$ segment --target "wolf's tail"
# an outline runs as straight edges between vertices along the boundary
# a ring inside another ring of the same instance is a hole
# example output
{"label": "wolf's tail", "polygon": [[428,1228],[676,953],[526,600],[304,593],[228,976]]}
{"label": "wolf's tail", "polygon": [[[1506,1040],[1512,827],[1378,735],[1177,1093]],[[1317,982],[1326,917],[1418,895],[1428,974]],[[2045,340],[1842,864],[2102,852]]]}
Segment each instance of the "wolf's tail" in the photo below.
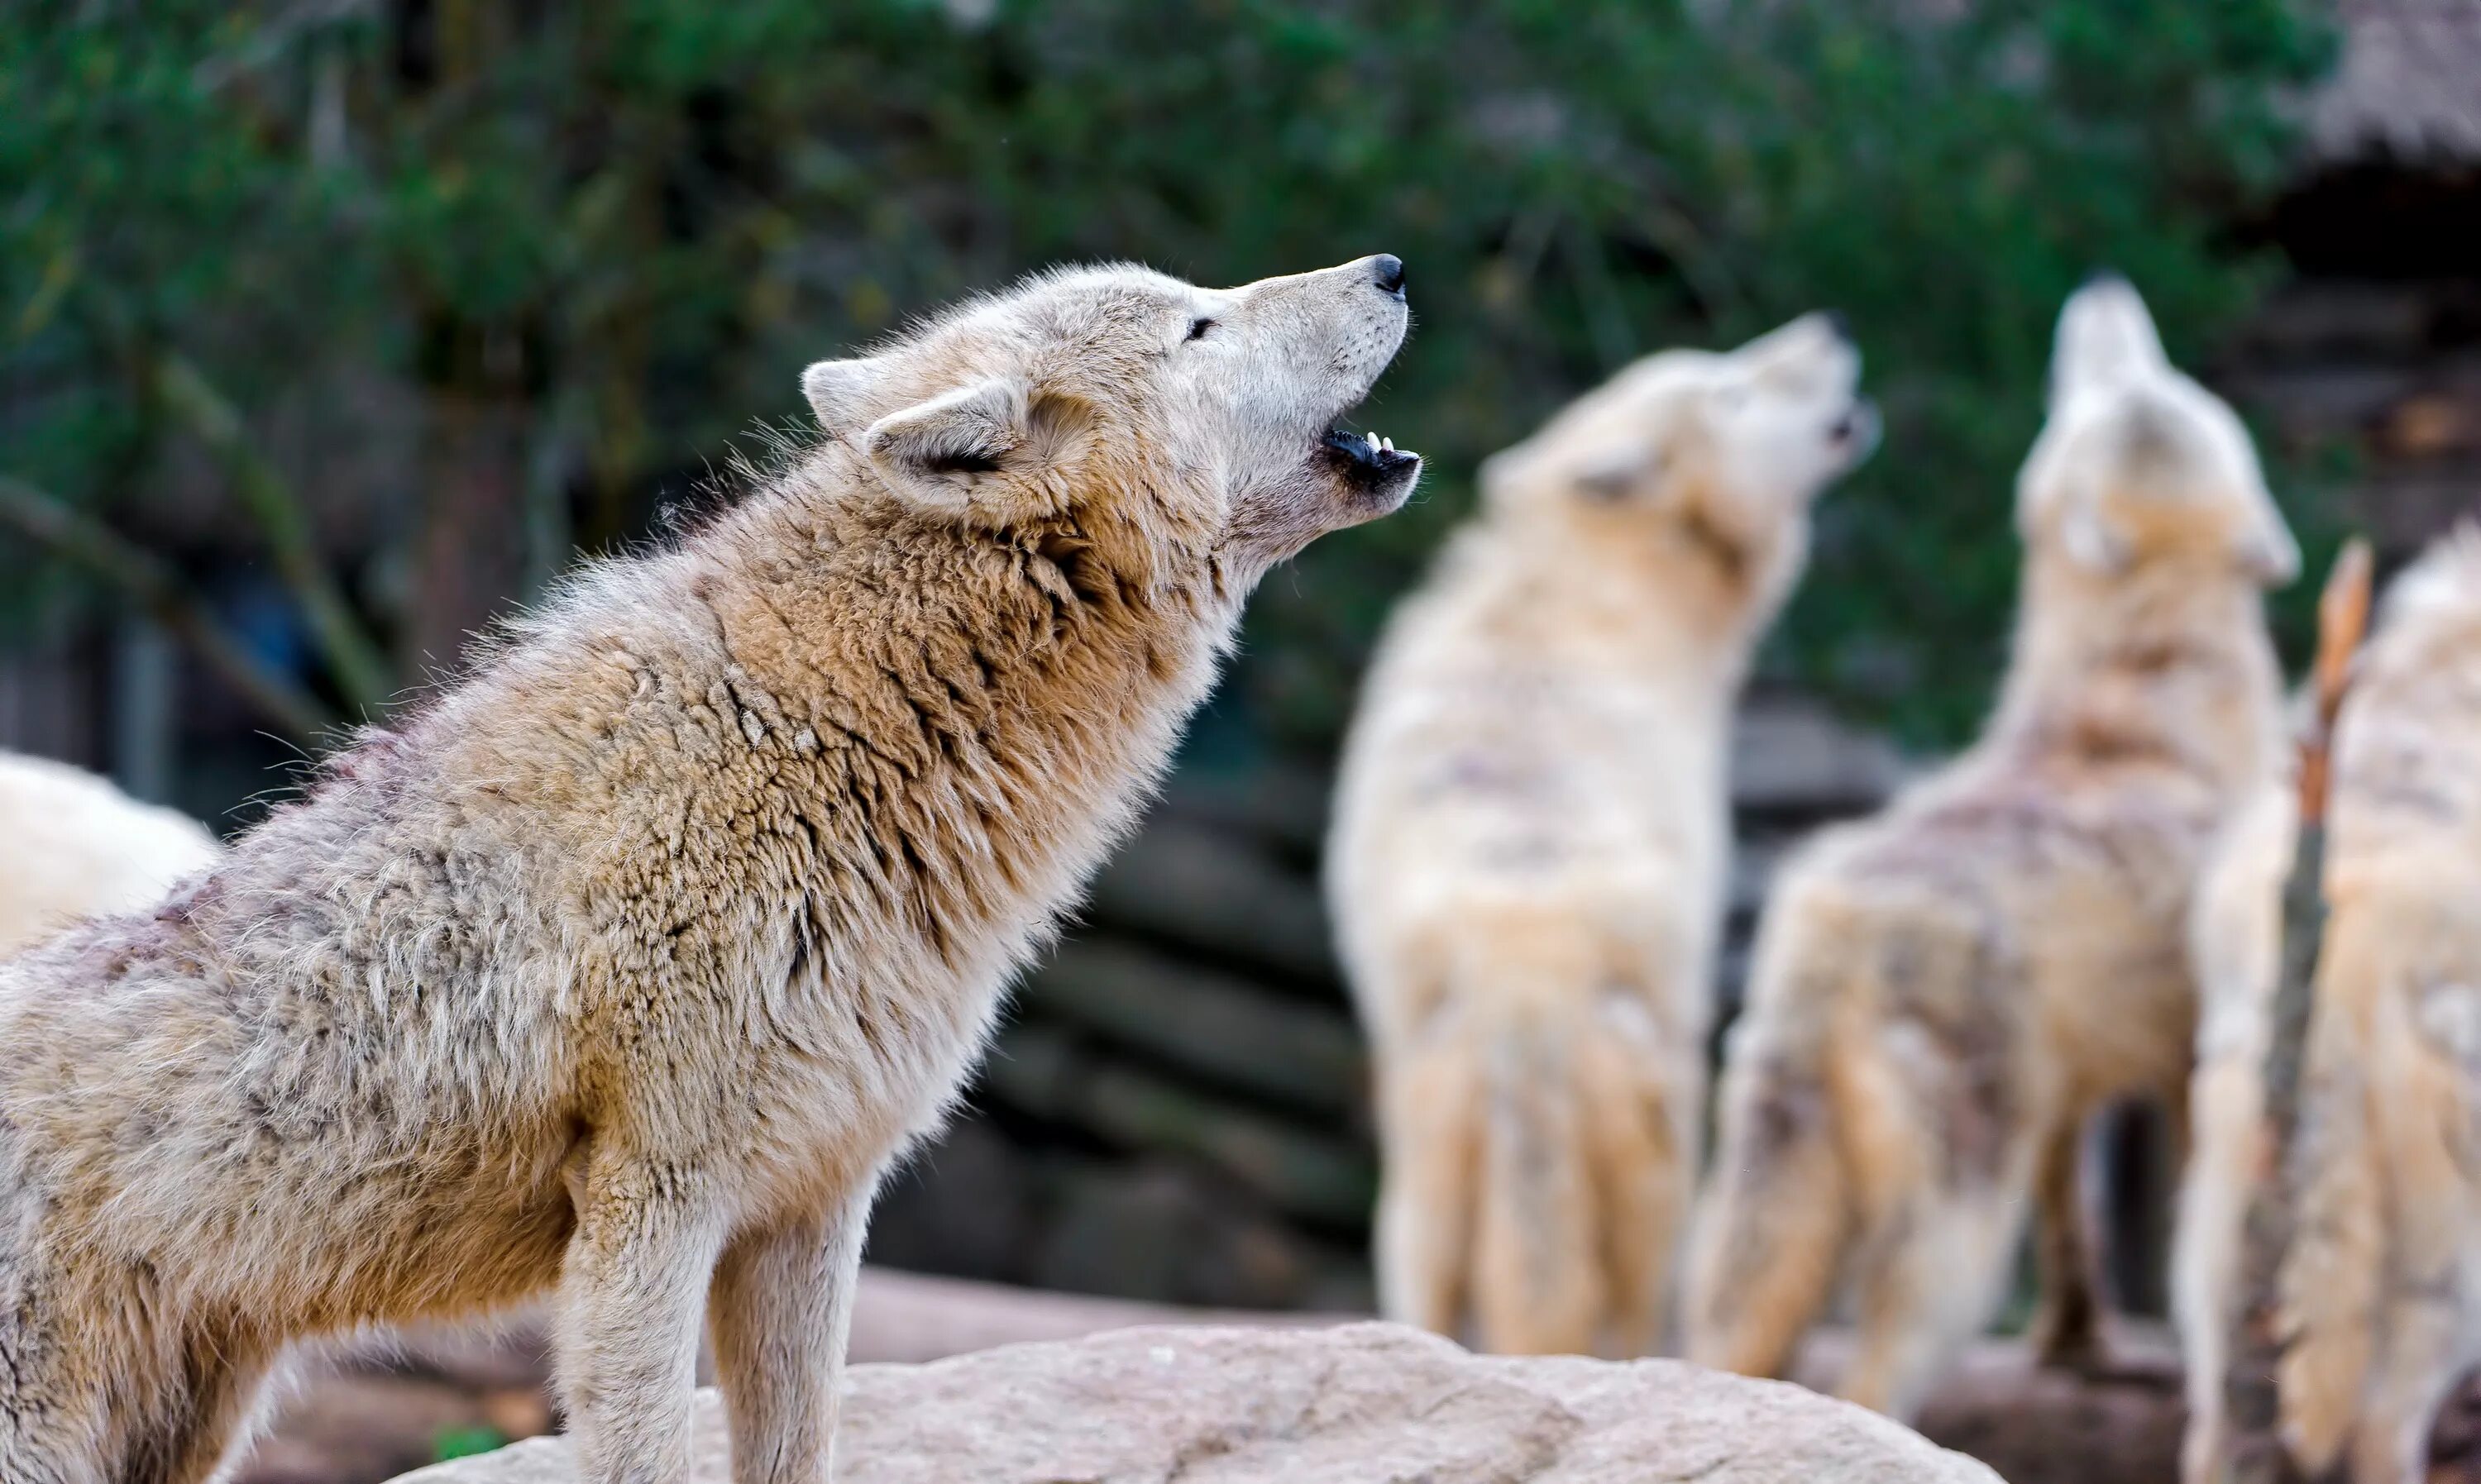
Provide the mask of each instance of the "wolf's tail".
{"label": "wolf's tail", "polygon": [[1585,1028],[1572,1023],[1568,1009],[1547,997],[1525,996],[1492,1006],[1478,1062],[1479,1159],[1471,1275],[1476,1336],[1482,1348],[1501,1353],[1583,1353],[1591,1350],[1607,1300],[1597,1235],[1603,1217],[1587,1148],[1592,1124],[1582,1087]]}
{"label": "wolf's tail", "polygon": [[1642,959],[1581,930],[1523,922],[1468,924],[1429,1018],[1388,1050],[1381,1092],[1387,1159],[1377,1236],[1383,1306],[1390,1316],[1450,1332],[1469,1311],[1478,1344],[1505,1353],[1642,1352],[1658,1341],[1674,1246],[1687,1201],[1695,1111],[1702,1091],[1693,1034],[1662,1024],[1658,997],[1635,984]]}
{"label": "wolf's tail", "polygon": [[1803,1335],[1826,1302],[1851,1224],[1856,1192],[1836,1132],[1835,1091],[1827,1054],[1828,1023],[1849,989],[1842,984],[1861,929],[1850,907],[1825,893],[1789,891],[1763,926],[1751,980],[1749,1007],[1734,1031],[1723,1076],[1716,1153],[1689,1244],[1684,1297],[1687,1358],[1699,1364],[1760,1377],[1784,1374]]}
{"label": "wolf's tail", "polygon": [[2383,1133],[2371,1117],[2370,1059],[2376,1049],[2371,1017],[2406,992],[2399,946],[2403,928],[2365,898],[2337,904],[2322,946],[2304,1076],[2295,1172],[2295,1229],[2281,1279],[2282,1327],[2288,1338],[2279,1371],[2284,1436],[2294,1456],[2313,1473],[2329,1468],[2353,1430],[2374,1354],[2385,1253]]}
{"label": "wolf's tail", "polygon": [[1453,1336],[1464,1314],[1478,1150],[1479,1051],[1463,1009],[1431,984],[1423,997],[1427,1007],[1399,1044],[1382,1045],[1376,1091],[1383,1159],[1381,1184],[1374,1227],[1374,1254],[1381,1313],[1390,1319]]}
{"label": "wolf's tail", "polygon": [[1501,1353],[1586,1353],[1605,1341],[1622,1353],[1642,1353],[1659,1341],[1672,1258],[1688,1195],[1695,1102],[1694,1049],[1668,1045],[1649,1002],[1633,985],[1553,981],[1531,994],[1520,988],[1496,1000],[1480,1060],[1480,1159],[1471,1283],[1477,1338],[1484,1348]]}

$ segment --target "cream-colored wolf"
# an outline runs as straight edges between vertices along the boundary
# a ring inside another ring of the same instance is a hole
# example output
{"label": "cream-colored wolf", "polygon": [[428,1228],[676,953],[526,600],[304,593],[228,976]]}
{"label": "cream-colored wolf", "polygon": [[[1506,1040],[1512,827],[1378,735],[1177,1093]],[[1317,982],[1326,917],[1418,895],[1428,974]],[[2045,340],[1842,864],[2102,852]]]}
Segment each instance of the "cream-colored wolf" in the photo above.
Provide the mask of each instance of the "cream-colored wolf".
{"label": "cream-colored wolf", "polygon": [[[2323,1471],[2347,1446],[2354,1484],[2414,1484],[2427,1477],[2429,1432],[2443,1396],[2481,1358],[2481,530],[2467,526],[2442,540],[2391,585],[2375,637],[2360,658],[2336,729],[2324,872],[2329,910],[2317,971],[2297,1146],[2294,1238],[2283,1274],[2281,1386],[2285,1439],[2311,1470]],[[2219,1392],[2242,1204],[2267,1157],[2258,1120],[2268,991],[2273,981],[2289,810],[2233,854],[2232,908],[2200,949],[2234,961],[2227,1017],[2248,1030],[2220,1062],[2201,1045],[2195,1185],[2223,1195],[2192,1205],[2179,1277],[2186,1344],[2199,1385]],[[2192,1417],[2186,1478],[2209,1480],[2228,1442],[2217,1394],[2206,1394]]]}
{"label": "cream-colored wolf", "polygon": [[1053,273],[939,318],[869,357],[813,365],[802,380],[828,438],[672,550],[596,567],[402,731],[366,738],[160,911],[86,925],[0,968],[0,1478],[11,1484],[188,1484],[214,1470],[279,1351],[294,1338],[364,1324],[469,1314],[557,1288],[559,1379],[588,1484],[676,1484],[687,1476],[692,1369],[704,1320],[725,1393],[738,1484],[819,1484],[827,1477],[849,1299],[872,1190],[888,1160],[938,1119],[983,1039],[1005,983],[1130,819],[1229,644],[1243,598],[1267,568],[1322,533],[1397,507],[1419,471],[1415,456],[1330,428],[1387,366],[1407,327],[1400,262],[1387,256],[1219,292],[1129,267]]}
{"label": "cream-colored wolf", "polygon": [[2181,1178],[2171,1270],[2172,1312],[2180,1335],[2188,1412],[2182,1446],[2181,1478],[2191,1484],[2219,1479],[2226,1442],[2225,1387],[2246,1208],[2264,1159],[2262,1069],[2270,1045],[2270,1003],[2281,948],[2283,886],[2292,855],[2297,818],[2294,780],[2286,774],[2238,813],[2211,850],[2192,910],[2192,961],[2199,993],[2199,1021],[2186,1111],[2192,1146]]}
{"label": "cream-colored wolf", "polygon": [[1482,468],[1484,512],[1454,538],[1432,579],[1396,616],[1371,672],[1345,754],[1330,852],[1329,892],[1347,969],[1375,1055],[1385,1161],[1376,1257],[1386,1313],[1447,1333],[1471,1315],[1482,1345],[1501,1351],[1642,1351],[1659,1338],[1675,1243],[1700,1148],[1711,951],[1729,860],[1726,730],[1750,653],[1804,564],[1812,498],[1872,445],[1875,412],[1855,395],[1860,358],[1831,316],[1809,316],[1729,354],[1673,351],[1643,359]]}
{"label": "cream-colored wolf", "polygon": [[1780,1373],[1844,1266],[1857,1287],[1859,1345],[1841,1393],[1904,1418],[1996,1307],[2027,1210],[2036,1211],[2048,1293],[2036,1334],[2052,1357],[2091,1348],[2098,1317],[2076,1192],[2078,1136],[2097,1106],[2140,1092],[2178,1104],[2188,1071],[2196,1002],[2185,950],[2188,901],[2208,844],[2242,803],[2267,788],[2286,760],[2277,663],[2261,616],[2260,588],[2292,577],[2299,559],[2237,417],[2166,360],[2143,302],[2124,280],[2101,279],[2072,297],[2060,319],[2048,422],[2020,477],[2017,519],[2026,551],[2020,616],[2002,699],[1981,741],[1870,820],[1826,832],[1784,872],[1760,931],[1747,1013],[1729,1038],[1717,1156],[1687,1260],[1690,1358],[1753,1374]]}
{"label": "cream-colored wolf", "polygon": [[215,840],[196,822],[171,810],[141,803],[100,777],[49,759],[0,753],[0,957],[4,957],[85,916],[135,910],[151,904],[182,877],[207,865],[218,853]]}

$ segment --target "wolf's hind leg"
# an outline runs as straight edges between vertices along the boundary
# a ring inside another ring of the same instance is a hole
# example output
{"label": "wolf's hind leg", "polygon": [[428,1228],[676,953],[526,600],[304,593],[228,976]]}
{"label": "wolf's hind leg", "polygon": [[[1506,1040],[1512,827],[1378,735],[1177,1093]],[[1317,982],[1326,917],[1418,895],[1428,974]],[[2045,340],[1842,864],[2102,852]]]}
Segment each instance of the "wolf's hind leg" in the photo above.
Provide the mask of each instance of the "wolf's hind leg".
{"label": "wolf's hind leg", "polygon": [[1835,1144],[1832,1102],[1820,1075],[1744,1042],[1737,1045],[1725,1078],[1713,1171],[1695,1216],[1685,1267],[1684,1302],[1686,1356],[1700,1365],[1775,1378],[1788,1372],[1801,1339],[1827,1301],[1850,1224],[1850,1185],[1842,1154]]}
{"label": "wolf's hind leg", "polygon": [[1969,1195],[1925,1186],[1893,1199],[1868,1202],[1876,1218],[1867,1223],[1855,1271],[1860,1343],[1838,1393],[1844,1398],[1908,1422],[1965,1344],[1984,1326],[1996,1307],[2012,1257],[2016,1228],[2004,1213],[2011,1204],[1995,1193]]}
{"label": "wolf's hind leg", "polygon": [[2461,1317],[2452,1300],[2442,1296],[2395,1297],[2386,1316],[2386,1339],[2369,1381],[2351,1448],[2353,1484],[2419,1484],[2428,1477],[2429,1443],[2437,1413],[2461,1376],[2457,1331]]}
{"label": "wolf's hind leg", "polygon": [[106,1484],[102,1470],[110,1443],[104,1432],[105,1413],[99,1387],[74,1385],[71,1378],[21,1341],[24,1335],[8,1333],[5,1320],[0,1320],[0,1478],[14,1484]]}
{"label": "wolf's hind leg", "polygon": [[1478,1185],[1480,1077],[1473,1051],[1449,1012],[1420,1044],[1391,1050],[1381,1066],[1380,1115],[1384,1160],[1374,1229],[1375,1257],[1382,1313],[1393,1320],[1453,1336],[1464,1316]]}
{"label": "wolf's hind leg", "polygon": [[2027,1338],[2038,1365],[2089,1369],[2104,1361],[2095,1260],[2080,1196],[2081,1118],[2062,1117],[2043,1136],[2036,1159],[2033,1210],[2036,1235],[2035,1271],[2040,1294]]}
{"label": "wolf's hind leg", "polygon": [[91,1352],[96,1342],[91,1326],[80,1324],[78,1308],[65,1302],[58,1276],[40,1270],[13,1239],[16,1234],[0,1229],[0,1480],[12,1484],[108,1484],[118,1457],[118,1439],[112,1434],[108,1387],[115,1379]]}
{"label": "wolf's hind leg", "polygon": [[1664,1048],[1614,1033],[1609,1039],[1590,1038],[1580,1050],[1581,1088],[1601,1231],[1601,1262],[1608,1277],[1610,1349],[1622,1359],[1652,1353],[1663,1338],[1675,1256],[1687,1212],[1698,1134],[1692,1120],[1703,1091],[1697,1072]]}

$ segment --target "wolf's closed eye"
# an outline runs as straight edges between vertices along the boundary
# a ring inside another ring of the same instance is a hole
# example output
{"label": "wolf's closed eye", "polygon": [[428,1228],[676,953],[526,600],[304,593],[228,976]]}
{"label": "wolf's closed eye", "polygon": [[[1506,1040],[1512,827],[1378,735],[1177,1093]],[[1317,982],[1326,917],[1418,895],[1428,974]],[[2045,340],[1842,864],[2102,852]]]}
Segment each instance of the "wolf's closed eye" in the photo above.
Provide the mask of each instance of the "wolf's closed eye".
{"label": "wolf's closed eye", "polygon": [[1185,339],[1191,341],[1202,339],[1216,324],[1212,318],[1200,317],[1191,322]]}

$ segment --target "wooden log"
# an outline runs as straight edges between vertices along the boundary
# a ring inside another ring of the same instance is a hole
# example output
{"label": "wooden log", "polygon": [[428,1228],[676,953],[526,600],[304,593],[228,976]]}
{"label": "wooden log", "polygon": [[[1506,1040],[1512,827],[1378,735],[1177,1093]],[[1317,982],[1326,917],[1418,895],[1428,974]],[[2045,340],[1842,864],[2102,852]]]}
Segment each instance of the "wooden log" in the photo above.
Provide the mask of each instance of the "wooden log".
{"label": "wooden log", "polygon": [[2281,1359],[2280,1275],[2293,1228],[2291,1154],[2298,1125],[2300,1080],[2326,908],[2323,893],[2324,813],[2328,791],[2328,742],[2369,609],[2372,558],[2365,542],[2355,540],[2339,556],[2320,600],[2313,717],[2302,747],[2299,771],[2299,829],[2291,872],[2284,889],[2283,938],[2263,1078],[2265,1121],[2272,1157],[2251,1194],[2240,1240],[2240,1296],[2223,1389],[2232,1436],[2221,1468],[2226,1484],[2297,1484],[2304,1476],[2281,1441],[2277,1370]]}
{"label": "wooden log", "polygon": [[1229,1173],[1286,1214],[1336,1227],[1354,1228],[1368,1222],[1375,1196],[1376,1173],[1371,1161],[1356,1145],[1253,1114],[1214,1106],[1174,1083],[1121,1066],[1100,1067],[1086,1083],[1084,1104],[1091,1127],[1119,1141],[1195,1157]]}
{"label": "wooden log", "polygon": [[1305,873],[1285,868],[1262,845],[1241,834],[1173,817],[1159,817],[1127,846],[1096,879],[1087,913],[1097,924],[1122,927],[1325,988],[1339,982],[1329,928],[1315,884]]}
{"label": "wooden log", "polygon": [[1250,839],[1304,863],[1315,859],[1321,847],[1328,822],[1329,779],[1320,771],[1278,762],[1261,763],[1238,771],[1188,767],[1176,774],[1153,819],[1156,822],[1177,819]]}
{"label": "wooden log", "polygon": [[1030,1012],[1066,1019],[1180,1069],[1327,1119],[1348,1117],[1361,1105],[1365,1059],[1359,1036],[1343,1013],[1267,993],[1242,977],[1203,970],[1125,943],[1086,938],[1070,942],[1024,982],[1019,995]]}
{"label": "wooden log", "polygon": [[1195,1160],[1228,1175],[1282,1214],[1331,1227],[1354,1229],[1366,1223],[1375,1192],[1375,1168],[1363,1148],[1353,1141],[1289,1124],[1105,1058],[1083,1054],[1070,1038],[1054,1028],[1023,1023],[1006,1030],[985,1069],[983,1085],[999,1100],[1034,1117],[1068,1125],[1120,1148],[1159,1152]]}

